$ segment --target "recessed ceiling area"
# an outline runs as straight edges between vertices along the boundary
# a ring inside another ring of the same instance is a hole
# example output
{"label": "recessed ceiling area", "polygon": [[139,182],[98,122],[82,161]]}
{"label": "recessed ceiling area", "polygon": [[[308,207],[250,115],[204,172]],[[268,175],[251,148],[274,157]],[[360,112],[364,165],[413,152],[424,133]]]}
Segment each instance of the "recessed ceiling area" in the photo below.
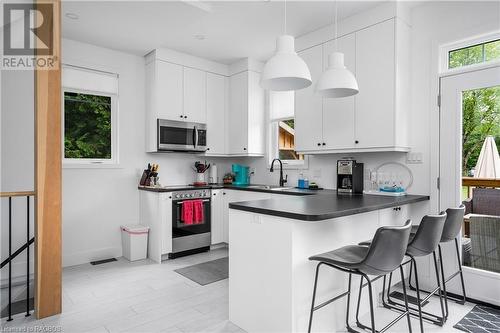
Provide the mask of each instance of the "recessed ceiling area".
{"label": "recessed ceiling area", "polygon": [[[245,57],[250,57],[263,61],[271,55],[275,48],[275,37],[284,33],[284,15],[285,3],[281,1],[223,1],[219,2],[199,1],[188,2],[184,1],[64,1],[62,8],[62,37],[143,56],[153,49],[163,47],[228,64]],[[287,33],[297,37],[332,23],[334,2],[330,1],[288,1],[287,5]],[[380,5],[381,1],[342,1],[338,3],[339,20]]]}

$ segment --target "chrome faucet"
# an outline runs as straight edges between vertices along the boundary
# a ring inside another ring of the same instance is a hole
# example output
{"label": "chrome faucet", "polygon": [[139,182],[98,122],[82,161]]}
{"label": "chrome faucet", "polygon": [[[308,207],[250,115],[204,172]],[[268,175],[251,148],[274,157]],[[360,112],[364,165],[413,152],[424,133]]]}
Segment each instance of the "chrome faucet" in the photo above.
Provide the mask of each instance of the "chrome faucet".
{"label": "chrome faucet", "polygon": [[280,175],[279,184],[282,188],[287,181],[287,176],[286,174],[286,178],[283,178],[283,165],[281,160],[277,158],[275,158],[271,163],[270,172],[274,172],[274,162],[277,161],[279,162],[280,166]]}

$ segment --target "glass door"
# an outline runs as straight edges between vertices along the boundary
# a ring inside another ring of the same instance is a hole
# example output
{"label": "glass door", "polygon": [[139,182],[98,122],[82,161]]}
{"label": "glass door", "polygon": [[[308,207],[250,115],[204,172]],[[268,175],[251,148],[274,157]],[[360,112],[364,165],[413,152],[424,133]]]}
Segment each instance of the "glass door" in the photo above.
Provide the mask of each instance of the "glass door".
{"label": "glass door", "polygon": [[[500,67],[496,66],[442,77],[440,81],[441,100],[440,119],[440,146],[439,150],[440,186],[439,193],[440,209],[444,210],[450,207],[456,207],[463,203],[467,208],[460,237],[462,261],[466,288],[468,297],[494,304],[500,305],[500,159],[498,152],[500,141]],[[453,248],[445,248],[445,275],[450,276],[457,268]],[[449,288],[452,293],[461,294],[460,279],[455,278]]]}

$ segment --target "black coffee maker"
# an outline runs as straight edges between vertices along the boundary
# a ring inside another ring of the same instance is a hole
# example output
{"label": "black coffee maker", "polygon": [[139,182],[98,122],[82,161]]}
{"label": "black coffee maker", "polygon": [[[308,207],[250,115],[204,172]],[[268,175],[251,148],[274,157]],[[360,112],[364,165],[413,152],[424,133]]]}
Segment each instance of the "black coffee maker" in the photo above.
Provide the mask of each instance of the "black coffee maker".
{"label": "black coffee maker", "polygon": [[359,194],[363,193],[364,174],[363,171],[363,163],[358,163],[354,160],[337,160],[337,189],[338,193],[355,194]]}

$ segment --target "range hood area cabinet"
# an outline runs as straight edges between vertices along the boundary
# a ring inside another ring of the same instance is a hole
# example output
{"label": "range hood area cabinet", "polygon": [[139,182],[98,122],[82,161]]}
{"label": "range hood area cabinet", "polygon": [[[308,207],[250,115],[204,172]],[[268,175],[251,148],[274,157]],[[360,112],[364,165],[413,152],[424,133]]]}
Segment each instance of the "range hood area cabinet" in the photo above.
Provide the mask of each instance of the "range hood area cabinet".
{"label": "range hood area cabinet", "polygon": [[[295,97],[295,143],[297,152],[315,153],[395,151],[409,152],[408,131],[409,97],[409,27],[396,17],[338,38],[338,51],[345,53],[345,66],[356,75],[360,92],[354,96],[342,98],[323,98],[314,92],[313,86],[297,91]],[[314,82],[328,66],[328,56],[334,49],[334,40],[309,48],[299,53],[309,67]]]}
{"label": "range hood area cabinet", "polygon": [[146,152],[157,152],[157,119],[202,123],[207,125],[207,156],[263,156],[265,152],[265,91],[259,86],[261,63],[245,59],[229,66],[167,49],[158,49],[149,53],[146,58]]}

